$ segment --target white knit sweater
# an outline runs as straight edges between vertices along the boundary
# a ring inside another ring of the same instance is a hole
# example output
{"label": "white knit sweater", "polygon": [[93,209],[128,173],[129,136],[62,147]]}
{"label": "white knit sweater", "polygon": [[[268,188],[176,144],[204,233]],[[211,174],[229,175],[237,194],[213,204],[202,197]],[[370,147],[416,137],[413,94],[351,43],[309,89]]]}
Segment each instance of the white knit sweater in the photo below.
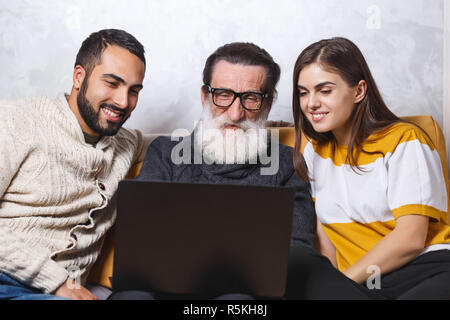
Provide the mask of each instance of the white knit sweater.
{"label": "white knit sweater", "polygon": [[89,270],[98,257],[103,241],[103,237],[115,221],[115,195],[119,180],[124,179],[131,165],[144,157],[146,145],[140,132],[122,129],[113,137],[103,137],[94,147],[85,143],[82,131],[74,114],[70,109],[65,96],[61,94],[54,101],[44,97],[23,100],[12,103],[0,102],[0,271],[30,286],[41,290],[46,293],[53,293],[67,278],[69,272],[79,270],[83,284],[86,279]]}

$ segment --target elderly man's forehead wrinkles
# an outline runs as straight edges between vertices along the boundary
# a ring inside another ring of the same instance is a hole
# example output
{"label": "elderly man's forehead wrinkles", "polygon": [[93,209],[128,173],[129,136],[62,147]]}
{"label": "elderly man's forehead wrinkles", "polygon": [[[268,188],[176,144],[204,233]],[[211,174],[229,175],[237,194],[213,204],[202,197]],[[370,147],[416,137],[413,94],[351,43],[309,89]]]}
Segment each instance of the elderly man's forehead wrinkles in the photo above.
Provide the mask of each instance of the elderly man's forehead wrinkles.
{"label": "elderly man's forehead wrinkles", "polygon": [[226,89],[230,89],[237,92],[248,91],[259,91],[263,88],[265,81],[267,70],[262,66],[253,66],[230,63],[226,61],[219,61],[213,71],[211,83],[212,87],[218,87]]}

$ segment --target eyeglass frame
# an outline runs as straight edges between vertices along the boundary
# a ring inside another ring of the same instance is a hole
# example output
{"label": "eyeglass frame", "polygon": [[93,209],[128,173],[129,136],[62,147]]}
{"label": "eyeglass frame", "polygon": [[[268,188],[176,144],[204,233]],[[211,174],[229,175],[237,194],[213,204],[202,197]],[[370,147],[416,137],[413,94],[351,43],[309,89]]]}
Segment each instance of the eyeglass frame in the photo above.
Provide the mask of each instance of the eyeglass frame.
{"label": "eyeglass frame", "polygon": [[[261,110],[262,107],[265,99],[269,98],[269,93],[264,93],[252,91],[247,91],[238,93],[230,89],[218,88],[213,88],[209,85],[205,85],[208,93],[212,93],[213,95],[212,100],[215,106],[219,107],[220,108],[228,108],[233,104],[237,97],[239,97],[240,103],[243,108],[248,111],[255,112]],[[227,91],[231,93],[233,93],[234,96],[231,102],[228,106],[221,106],[216,104],[214,100],[214,92],[217,90],[222,90]],[[256,109],[250,109],[245,106],[242,100],[242,95],[244,95],[245,94],[255,94],[259,96],[261,96],[261,102],[260,106]]]}

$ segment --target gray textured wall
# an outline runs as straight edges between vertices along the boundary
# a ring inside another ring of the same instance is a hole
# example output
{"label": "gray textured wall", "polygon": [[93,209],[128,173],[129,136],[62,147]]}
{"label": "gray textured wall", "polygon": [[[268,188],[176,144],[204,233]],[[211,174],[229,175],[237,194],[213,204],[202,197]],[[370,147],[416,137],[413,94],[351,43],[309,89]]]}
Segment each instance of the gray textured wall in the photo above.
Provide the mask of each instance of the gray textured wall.
{"label": "gray textured wall", "polygon": [[200,99],[201,71],[207,56],[220,45],[233,41],[251,41],[267,49],[281,66],[282,75],[278,90],[279,96],[270,115],[271,119],[292,121],[291,102],[293,64],[301,50],[314,41],[334,36],[348,37],[359,45],[366,57],[384,97],[391,109],[399,115],[430,114],[442,124],[443,82],[443,0],[247,0],[243,1],[227,0],[134,0],[130,1],[114,0],[0,0],[0,99],[10,99],[43,94],[53,97],[59,92],[70,92],[74,59],[82,40],[95,30],[106,28],[122,28],[133,34],[145,45],[149,62],[143,91],[137,108],[126,126],[149,132],[169,132],[176,128],[191,128],[201,112]]}

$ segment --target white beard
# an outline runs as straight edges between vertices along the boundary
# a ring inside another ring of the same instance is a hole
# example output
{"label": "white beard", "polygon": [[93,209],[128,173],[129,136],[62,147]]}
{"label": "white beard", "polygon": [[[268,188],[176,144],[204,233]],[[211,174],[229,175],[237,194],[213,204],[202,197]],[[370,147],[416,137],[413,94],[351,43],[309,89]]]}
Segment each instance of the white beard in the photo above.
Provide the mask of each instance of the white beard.
{"label": "white beard", "polygon": [[[256,164],[258,159],[258,154],[266,154],[267,148],[267,130],[265,124],[266,118],[264,113],[257,121],[246,120],[236,123],[230,120],[226,113],[214,118],[208,101],[204,106],[201,119],[195,130],[195,138],[194,142],[196,148],[201,148],[204,161],[208,164],[243,164],[247,163],[252,164]],[[238,127],[238,129],[225,129],[229,124]]]}

